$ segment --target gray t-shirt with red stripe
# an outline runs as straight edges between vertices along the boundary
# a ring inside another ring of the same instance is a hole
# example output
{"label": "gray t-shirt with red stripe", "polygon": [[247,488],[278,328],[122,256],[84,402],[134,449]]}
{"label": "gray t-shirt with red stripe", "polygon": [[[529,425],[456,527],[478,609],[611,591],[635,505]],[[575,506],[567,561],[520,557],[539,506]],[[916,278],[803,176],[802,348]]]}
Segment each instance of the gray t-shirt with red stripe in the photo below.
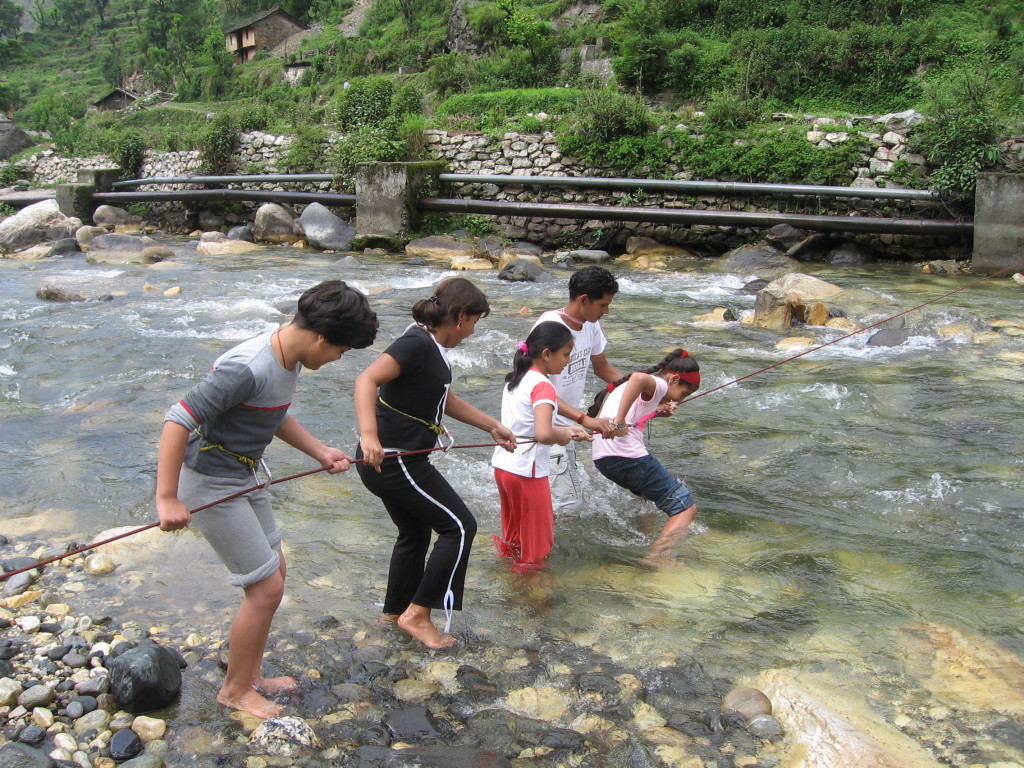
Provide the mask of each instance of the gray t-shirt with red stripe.
{"label": "gray t-shirt with red stripe", "polygon": [[258,461],[288,414],[301,368],[300,363],[291,371],[285,369],[275,356],[271,345],[274,332],[268,332],[242,343],[217,358],[208,375],[166,412],[164,419],[184,426],[191,432],[185,455],[185,464],[199,473],[223,477],[245,477],[252,473],[251,468],[230,453],[216,448],[201,450],[207,446],[218,445],[231,452]]}

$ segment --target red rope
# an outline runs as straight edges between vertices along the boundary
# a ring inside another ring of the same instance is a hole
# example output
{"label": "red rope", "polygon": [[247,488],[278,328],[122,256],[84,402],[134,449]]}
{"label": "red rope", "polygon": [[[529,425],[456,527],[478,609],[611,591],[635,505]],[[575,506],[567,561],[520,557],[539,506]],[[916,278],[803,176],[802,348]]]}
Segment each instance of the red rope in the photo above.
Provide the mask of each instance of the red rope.
{"label": "red rope", "polygon": [[[49,564],[142,532],[159,526],[159,521],[154,522],[88,545],[68,551],[62,554],[0,575],[0,581],[21,573],[39,568]],[[321,472],[327,469],[322,467],[301,472],[247,488],[188,511],[191,515],[267,486],[285,482]],[[462,449],[488,447],[496,447],[499,443],[485,443],[481,444],[466,444],[415,450],[405,452],[385,454],[385,458],[401,457],[454,449]],[[350,464],[364,463],[365,459],[351,459]],[[517,442],[529,442],[531,438],[519,438]]]}

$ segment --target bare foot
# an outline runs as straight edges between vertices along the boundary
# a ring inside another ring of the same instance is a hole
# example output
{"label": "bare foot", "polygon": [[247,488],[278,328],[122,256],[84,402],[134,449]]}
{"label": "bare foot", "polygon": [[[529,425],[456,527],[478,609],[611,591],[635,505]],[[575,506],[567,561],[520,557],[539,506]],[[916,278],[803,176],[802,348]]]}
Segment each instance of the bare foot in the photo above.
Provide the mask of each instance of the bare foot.
{"label": "bare foot", "polygon": [[227,707],[243,711],[260,718],[265,719],[276,717],[284,711],[285,706],[271,702],[254,689],[250,689],[238,697],[230,697],[220,693],[217,697],[217,701]]}
{"label": "bare foot", "polygon": [[397,620],[397,626],[429,648],[439,650],[451,647],[455,642],[455,637],[439,632],[428,616],[423,618],[403,614]]}
{"label": "bare foot", "polygon": [[654,570],[663,570],[680,562],[675,558],[663,553],[651,553],[638,562],[638,567]]}
{"label": "bare foot", "polygon": [[374,626],[386,628],[395,626],[399,617],[399,614],[385,614],[380,615],[374,622]]}
{"label": "bare foot", "polygon": [[257,691],[263,694],[268,695],[293,692],[298,689],[298,683],[293,677],[286,676],[271,678],[257,678],[253,684],[253,688]]}

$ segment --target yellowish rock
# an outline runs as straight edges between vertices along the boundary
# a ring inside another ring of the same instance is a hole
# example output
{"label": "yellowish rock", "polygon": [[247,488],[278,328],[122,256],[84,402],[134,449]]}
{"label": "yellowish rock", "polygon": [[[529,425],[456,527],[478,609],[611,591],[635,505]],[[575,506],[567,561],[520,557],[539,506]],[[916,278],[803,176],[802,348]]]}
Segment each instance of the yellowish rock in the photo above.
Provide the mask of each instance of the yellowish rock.
{"label": "yellowish rock", "polygon": [[55,616],[65,616],[69,614],[71,610],[70,606],[64,603],[54,603],[46,606],[44,610],[46,613]]}
{"label": "yellowish rock", "polygon": [[238,724],[246,734],[252,733],[264,720],[249,713],[237,710],[233,710],[228,717]]}
{"label": "yellowish rock", "polygon": [[26,592],[7,598],[4,602],[5,607],[12,609],[16,609],[21,607],[36,600],[42,596],[43,592],[39,590],[27,590]]}
{"label": "yellowish rock", "polygon": [[672,768],[704,768],[705,764],[699,756],[690,754],[688,749],[680,747],[667,745],[663,745],[655,748],[655,752],[664,764]]}
{"label": "yellowish rock", "polygon": [[649,743],[656,745],[672,746],[683,748],[690,746],[692,743],[692,738],[681,732],[665,726],[648,728],[640,733],[642,738]]}
{"label": "yellowish rock", "polygon": [[854,321],[847,318],[838,317],[834,318],[830,318],[825,324],[825,327],[833,328],[839,330],[849,333],[853,333],[862,330],[862,327]]}
{"label": "yellowish rock", "polygon": [[1006,351],[1001,351],[996,355],[999,360],[1006,362],[1020,365],[1024,365],[1024,352]]}
{"label": "yellowish rock", "polygon": [[458,271],[483,270],[492,270],[494,265],[488,259],[463,255],[458,255],[451,258],[451,269]]}
{"label": "yellowish rock", "polygon": [[717,322],[721,323],[728,322],[732,322],[736,320],[734,313],[729,308],[717,307],[708,313],[697,315],[693,317],[693,322]]}
{"label": "yellowish rock", "polygon": [[942,326],[936,329],[937,335],[941,338],[953,338],[957,336],[973,336],[973,331],[968,323],[964,322],[958,322]]}
{"label": "yellowish rock", "polygon": [[1001,334],[996,331],[987,331],[979,333],[973,335],[972,341],[977,344],[987,344],[996,343],[1001,340]]}
{"label": "yellowish rock", "polygon": [[656,708],[645,702],[641,701],[635,704],[633,710],[634,715],[633,722],[634,726],[640,731],[644,731],[651,728],[664,727],[667,723],[666,719],[658,712]]}
{"label": "yellowish rock", "polygon": [[808,337],[788,337],[781,340],[775,345],[775,349],[782,352],[795,351],[801,351],[816,346],[816,340]]}
{"label": "yellowish rock", "polygon": [[569,714],[568,700],[565,694],[559,690],[551,687],[528,687],[510,692],[505,701],[506,708],[522,716],[550,722],[564,720]]}
{"label": "yellowish rock", "polygon": [[397,698],[403,701],[412,702],[420,702],[425,700],[434,694],[439,692],[440,687],[437,683],[410,678],[406,678],[397,682],[394,687],[394,693]]}
{"label": "yellowish rock", "polygon": [[164,720],[143,715],[139,715],[133,720],[131,728],[143,741],[151,741],[162,738],[166,731],[166,723]]}
{"label": "yellowish rock", "polygon": [[940,768],[940,764],[916,742],[888,724],[861,699],[850,691],[833,689],[831,682],[819,677],[786,670],[769,670],[759,675],[755,685],[771,699],[775,715],[783,725],[788,737],[786,743],[790,753],[778,761],[782,765],[798,765],[807,768]]}
{"label": "yellowish rock", "polygon": [[1014,652],[985,639],[941,624],[921,622],[903,627],[897,635],[904,652],[903,659],[909,673],[918,679],[923,687],[944,704],[953,708],[980,712],[997,711],[1016,717],[1024,716],[1024,663]]}
{"label": "yellowish rock", "polygon": [[174,286],[163,291],[163,295],[168,297],[182,294],[182,288],[179,286]]}

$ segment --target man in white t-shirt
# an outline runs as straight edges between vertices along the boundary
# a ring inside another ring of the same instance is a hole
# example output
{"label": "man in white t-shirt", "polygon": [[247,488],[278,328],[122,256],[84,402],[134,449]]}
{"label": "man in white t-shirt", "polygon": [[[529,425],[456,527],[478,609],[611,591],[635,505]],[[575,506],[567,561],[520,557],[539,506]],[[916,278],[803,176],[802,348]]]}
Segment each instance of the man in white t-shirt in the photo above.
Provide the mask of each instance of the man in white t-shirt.
{"label": "man in white t-shirt", "polygon": [[[558,405],[554,423],[557,427],[577,423],[589,430],[610,436],[614,433],[609,419],[588,417],[583,400],[588,372],[592,366],[596,375],[605,382],[615,382],[624,375],[606,359],[605,350],[607,343],[599,322],[609,311],[610,304],[618,290],[617,282],[608,270],[592,264],[574,273],[569,281],[569,301],[563,309],[544,312],[536,322],[553,321],[563,324],[573,333],[574,345],[569,364],[561,374],[550,376],[558,396]],[[575,442],[565,446],[550,446],[550,477],[554,510],[574,505],[583,499],[575,453]]]}

